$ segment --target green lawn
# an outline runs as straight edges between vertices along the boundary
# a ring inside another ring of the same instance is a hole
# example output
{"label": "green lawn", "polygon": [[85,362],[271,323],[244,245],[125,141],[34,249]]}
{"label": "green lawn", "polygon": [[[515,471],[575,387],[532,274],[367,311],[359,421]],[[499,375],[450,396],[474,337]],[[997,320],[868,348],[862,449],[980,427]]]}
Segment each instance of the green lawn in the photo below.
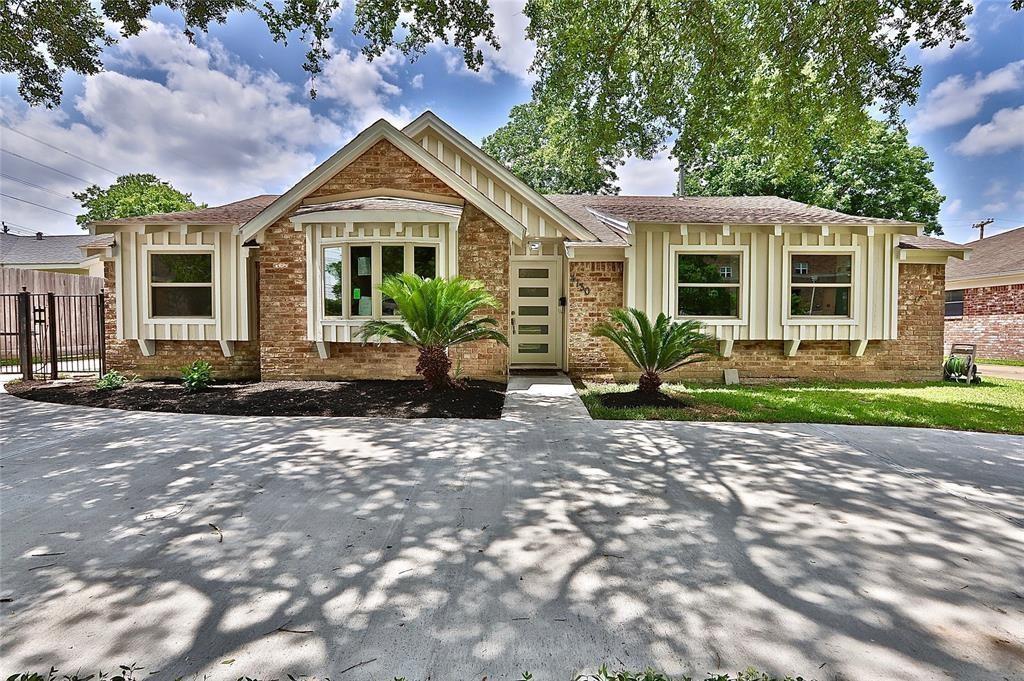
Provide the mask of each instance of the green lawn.
{"label": "green lawn", "polygon": [[[716,386],[692,384],[686,387],[686,393],[695,403],[689,408],[641,407],[635,408],[610,408],[600,405],[600,393],[634,390],[636,385],[588,384],[580,393],[585,404],[595,419],[772,422],[799,422],[909,426],[1024,434],[1024,381],[986,378],[981,385],[967,385],[944,382],[922,383],[834,383],[757,386]],[[666,390],[678,390],[680,386],[665,385]]]}
{"label": "green lawn", "polygon": [[975,361],[980,364],[1000,365],[1009,366],[1017,366],[1024,367],[1024,360],[1006,359],[984,359],[980,358]]}

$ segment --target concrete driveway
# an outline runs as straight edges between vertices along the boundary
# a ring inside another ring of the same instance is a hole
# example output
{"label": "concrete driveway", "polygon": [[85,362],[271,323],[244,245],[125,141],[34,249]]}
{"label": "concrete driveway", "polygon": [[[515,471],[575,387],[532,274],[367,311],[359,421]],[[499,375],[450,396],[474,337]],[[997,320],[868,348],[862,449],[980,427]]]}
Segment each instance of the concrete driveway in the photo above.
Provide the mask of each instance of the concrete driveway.
{"label": "concrete driveway", "polygon": [[135,661],[167,678],[198,673],[220,678],[309,674],[337,679],[513,679],[530,669],[537,679],[561,681],[604,662],[615,668],[653,665],[678,675],[747,666],[819,679],[1024,679],[1024,438],[891,428],[606,422],[415,421],[206,417],[93,410],[32,403],[0,394],[2,425],[0,520],[3,611],[2,671],[93,668]]}

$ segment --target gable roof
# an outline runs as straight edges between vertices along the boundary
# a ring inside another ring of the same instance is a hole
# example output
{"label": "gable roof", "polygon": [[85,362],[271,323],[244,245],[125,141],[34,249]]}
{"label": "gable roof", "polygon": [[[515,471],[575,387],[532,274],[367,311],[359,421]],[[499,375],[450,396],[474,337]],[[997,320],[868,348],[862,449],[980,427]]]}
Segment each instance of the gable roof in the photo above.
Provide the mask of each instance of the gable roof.
{"label": "gable roof", "polygon": [[445,139],[448,145],[456,147],[474,162],[496,177],[536,209],[549,213],[558,219],[564,231],[568,232],[568,236],[582,240],[593,240],[598,236],[590,232],[586,226],[555,203],[550,201],[523,181],[499,162],[431,111],[427,110],[401,131],[411,138],[428,128]]}
{"label": "gable roof", "polygon": [[185,224],[189,223],[211,225],[229,225],[238,226],[250,219],[277,199],[277,195],[264,194],[218,206],[166,213],[98,221],[92,222],[89,226],[108,226],[142,224]]}
{"label": "gable roof", "polygon": [[380,119],[357,135],[352,140],[239,228],[244,242],[253,238],[286,214],[307,195],[324,184],[380,140],[385,139],[444,182],[462,197],[470,201],[489,217],[516,237],[521,238],[525,237],[525,229],[510,216],[487,199],[475,188],[387,121]]}
{"label": "gable roof", "polygon": [[[579,215],[581,210],[589,209],[596,214],[593,218],[606,224],[618,222],[670,223],[674,224],[787,225],[866,225],[917,228],[919,223],[896,220],[855,216],[774,196],[687,196],[683,197],[603,195],[548,195],[549,200]],[[588,227],[595,228],[597,223],[588,222]]]}
{"label": "gable roof", "polygon": [[72,235],[43,235],[41,239],[34,235],[25,236],[6,233],[0,233],[0,264],[10,265],[17,264],[34,265],[80,263],[85,257],[82,248],[96,241],[96,237],[92,234]]}
{"label": "gable roof", "polygon": [[1008,275],[1020,273],[1024,281],[1024,225],[995,235],[967,243],[963,247],[972,249],[970,260],[965,261],[949,260],[946,269],[946,279],[950,281]]}

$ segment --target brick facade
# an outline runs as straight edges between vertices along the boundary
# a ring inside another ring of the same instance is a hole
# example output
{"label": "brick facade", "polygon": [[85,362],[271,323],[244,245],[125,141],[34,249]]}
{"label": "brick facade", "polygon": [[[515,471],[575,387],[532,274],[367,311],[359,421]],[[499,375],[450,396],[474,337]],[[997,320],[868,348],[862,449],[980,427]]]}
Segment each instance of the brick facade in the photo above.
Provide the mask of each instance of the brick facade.
{"label": "brick facade", "polygon": [[[679,380],[721,381],[723,368],[738,368],[741,380],[802,379],[847,380],[940,380],[943,348],[941,320],[944,306],[944,265],[902,264],[900,271],[899,294],[899,340],[871,341],[862,357],[850,356],[848,341],[803,341],[795,357],[785,357],[782,341],[737,341],[731,357],[691,365],[672,373],[668,378]],[[635,380],[639,375],[620,350],[604,339],[592,339],[589,334],[595,322],[605,319],[608,308],[622,305],[623,273],[622,263],[597,263],[571,262],[570,267],[569,320],[570,373],[578,377],[597,380]]]}
{"label": "brick facade", "polygon": [[[300,380],[366,378],[416,378],[415,367],[419,355],[415,349],[397,344],[328,343],[329,358],[321,359],[312,343],[306,339],[306,270],[304,235],[293,230],[290,221],[282,220],[265,231],[258,259],[260,270],[260,364],[263,380]],[[335,194],[366,189],[388,188],[457,196],[449,187],[387,141],[381,141],[326,183],[315,195]],[[509,233],[474,206],[466,204],[459,229],[459,272],[464,276],[481,279],[502,303],[502,309],[493,314],[502,320],[502,329],[507,332],[508,296]],[[505,378],[508,350],[493,341],[469,344],[452,352],[465,377]]]}
{"label": "brick facade", "polygon": [[1007,285],[964,289],[964,312],[962,317],[950,317],[945,320],[945,346],[947,350],[954,343],[972,343],[977,345],[979,356],[989,358],[1024,359],[1024,284]]}
{"label": "brick facade", "polygon": [[105,262],[104,267],[106,298],[106,323],[105,328],[106,362],[108,368],[146,378],[181,378],[181,368],[200,358],[210,363],[217,378],[232,380],[258,379],[260,375],[258,350],[256,341],[234,343],[234,353],[232,357],[224,357],[219,343],[215,341],[156,341],[156,353],[151,356],[144,356],[135,340],[119,340],[116,336],[116,282],[113,262]]}

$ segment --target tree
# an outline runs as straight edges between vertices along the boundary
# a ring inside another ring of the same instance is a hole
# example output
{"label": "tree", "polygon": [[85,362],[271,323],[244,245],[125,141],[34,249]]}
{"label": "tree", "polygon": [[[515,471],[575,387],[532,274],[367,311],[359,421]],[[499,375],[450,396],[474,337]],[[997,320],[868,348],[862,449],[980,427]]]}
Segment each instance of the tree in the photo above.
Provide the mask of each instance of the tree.
{"label": "tree", "polygon": [[559,120],[568,114],[564,111],[556,115],[544,111],[534,102],[514,106],[511,110],[508,122],[482,140],[482,148],[535,190],[542,193],[577,194],[581,193],[600,194],[617,193],[615,167],[618,163],[618,159],[598,158],[587,150],[585,145],[572,135],[572,128]]}
{"label": "tree", "polygon": [[942,234],[937,215],[944,199],[930,177],[933,167],[924,148],[910,145],[905,127],[894,127],[869,119],[863,141],[858,144],[844,147],[827,134],[811,134],[812,154],[805,164],[788,172],[779,158],[755,151],[748,136],[735,129],[726,132],[705,157],[688,165],[686,176],[687,193],[695,195],[773,195],[857,215],[905,220],[924,223],[929,234]]}
{"label": "tree", "polygon": [[613,309],[609,314],[611,321],[598,323],[592,331],[591,336],[607,338],[622,350],[630,361],[641,371],[638,388],[639,392],[650,397],[660,391],[663,374],[689,364],[709,359],[717,354],[714,337],[703,333],[701,322],[694,320],[673,323],[664,313],[660,313],[653,324],[648,316],[640,309]]}
{"label": "tree", "polygon": [[499,303],[480,281],[458,277],[448,280],[441,278],[424,279],[411,272],[387,276],[378,288],[382,294],[396,303],[402,322],[372,320],[363,325],[360,334],[364,342],[374,340],[391,339],[417,348],[420,356],[415,371],[422,375],[432,389],[445,389],[455,384],[450,375],[451,365],[448,349],[454,345],[482,340],[494,340],[507,346],[507,338],[495,328],[498,321],[492,317],[469,318],[479,308],[497,308]]}
{"label": "tree", "polygon": [[76,217],[76,222],[84,228],[91,222],[121,218],[155,214],[206,207],[205,204],[197,205],[191,200],[191,194],[180,192],[168,183],[151,174],[132,174],[118,177],[115,183],[103,190],[97,185],[90,186],[83,191],[74,193],[74,198],[81,202],[86,212]]}

